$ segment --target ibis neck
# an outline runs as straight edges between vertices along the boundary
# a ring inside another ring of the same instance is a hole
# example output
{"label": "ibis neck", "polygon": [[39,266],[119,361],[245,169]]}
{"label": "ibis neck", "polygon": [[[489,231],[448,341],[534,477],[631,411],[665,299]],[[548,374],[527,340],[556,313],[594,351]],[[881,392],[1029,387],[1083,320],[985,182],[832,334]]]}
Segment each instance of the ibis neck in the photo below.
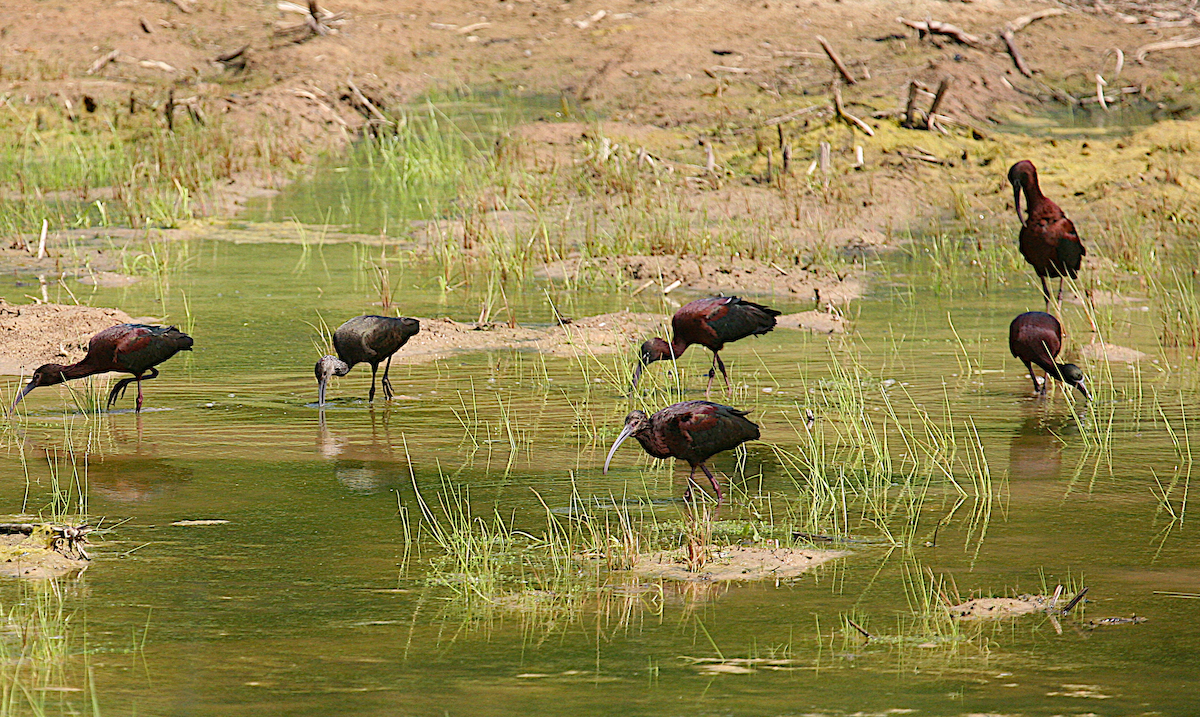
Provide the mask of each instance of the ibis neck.
{"label": "ibis neck", "polygon": [[657,458],[663,459],[671,457],[671,453],[663,440],[652,430],[641,433],[636,433],[632,435],[642,446],[647,453]]}
{"label": "ibis neck", "polygon": [[1036,175],[1026,177],[1022,185],[1028,208],[1031,210],[1045,198],[1041,191]]}
{"label": "ibis neck", "polygon": [[672,354],[674,358],[679,358],[686,350],[690,344],[689,344],[674,336],[670,345]]}
{"label": "ibis neck", "polygon": [[62,375],[64,380],[71,380],[88,376],[103,372],[109,370],[88,362],[91,357],[90,354],[82,360],[74,364],[68,365],[62,369]]}

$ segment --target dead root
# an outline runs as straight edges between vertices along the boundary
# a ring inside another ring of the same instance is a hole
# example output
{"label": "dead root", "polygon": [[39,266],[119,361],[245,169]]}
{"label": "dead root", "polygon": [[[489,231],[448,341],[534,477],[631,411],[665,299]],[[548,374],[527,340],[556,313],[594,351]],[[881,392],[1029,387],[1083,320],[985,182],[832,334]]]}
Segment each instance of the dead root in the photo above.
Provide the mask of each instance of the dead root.
{"label": "dead root", "polygon": [[41,523],[0,523],[0,575],[38,579],[58,577],[81,570],[87,566],[90,558],[84,547],[87,543],[87,535],[91,530],[90,526],[84,525],[75,526]]}

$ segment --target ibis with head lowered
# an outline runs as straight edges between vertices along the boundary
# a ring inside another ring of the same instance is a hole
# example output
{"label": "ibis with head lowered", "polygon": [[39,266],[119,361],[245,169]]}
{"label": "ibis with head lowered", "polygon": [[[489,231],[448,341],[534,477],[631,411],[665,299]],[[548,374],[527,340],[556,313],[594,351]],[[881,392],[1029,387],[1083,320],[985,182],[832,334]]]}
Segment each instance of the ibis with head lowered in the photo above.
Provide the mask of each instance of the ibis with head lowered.
{"label": "ibis with head lowered", "polygon": [[715,371],[719,368],[728,388],[729,380],[725,365],[719,354],[726,344],[749,336],[769,333],[775,326],[779,311],[734,296],[726,297],[721,296],[695,300],[680,308],[672,318],[672,339],[670,343],[659,337],[652,338],[642,345],[639,358],[633,369],[632,390],[636,388],[644,368],[655,361],[679,358],[693,343],[704,346],[713,352],[713,364],[708,373],[709,378],[706,396],[710,393]]}
{"label": "ibis with head lowered", "polygon": [[656,458],[674,458],[685,461],[690,465],[685,500],[690,500],[695,471],[698,466],[709,479],[720,505],[722,493],[716,478],[705,463],[713,456],[760,437],[759,426],[746,418],[747,412],[712,402],[695,400],[674,404],[649,415],[637,409],[626,415],[625,426],[613,444],[606,458],[603,472],[607,472],[613,456],[623,441],[632,436],[639,442],[647,453]]}
{"label": "ibis with head lowered", "polygon": [[173,327],[136,324],[120,324],[100,331],[90,339],[87,353],[81,361],[70,365],[46,364],[36,369],[30,381],[20,393],[9,410],[10,415],[25,396],[38,386],[48,386],[91,375],[108,372],[130,373],[133,377],[119,380],[109,393],[106,404],[109,408],[122,395],[130,383],[137,382],[137,396],[136,409],[139,413],[143,406],[142,381],[156,378],[159,374],[157,367],[180,351],[191,351],[193,338]]}
{"label": "ibis with head lowered", "polygon": [[326,387],[330,376],[345,376],[353,366],[359,363],[368,363],[372,369],[372,383],[369,394],[369,401],[373,402],[376,390],[376,376],[379,364],[386,361],[382,382],[385,398],[390,400],[394,394],[388,375],[392,355],[408,342],[410,338],[419,332],[420,325],[417,319],[405,317],[396,318],[373,315],[365,315],[350,319],[337,328],[332,337],[336,356],[328,355],[322,357],[315,366],[315,376],[318,383],[318,405],[324,407]]}

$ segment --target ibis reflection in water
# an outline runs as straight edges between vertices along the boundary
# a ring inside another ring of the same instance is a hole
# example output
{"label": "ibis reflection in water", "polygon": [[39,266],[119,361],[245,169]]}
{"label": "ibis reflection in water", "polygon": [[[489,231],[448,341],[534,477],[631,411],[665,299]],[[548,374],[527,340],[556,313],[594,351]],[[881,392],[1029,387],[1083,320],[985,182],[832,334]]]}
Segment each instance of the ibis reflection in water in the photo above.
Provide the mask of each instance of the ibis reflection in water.
{"label": "ibis reflection in water", "polygon": [[718,507],[722,499],[722,493],[716,478],[705,463],[714,455],[735,448],[748,440],[757,440],[760,436],[759,427],[745,417],[749,412],[706,401],[695,400],[674,404],[649,415],[636,409],[626,416],[625,425],[607,455],[604,470],[606,474],[613,456],[624,440],[632,435],[651,456],[664,459],[672,457],[689,463],[688,485],[684,498],[690,501],[695,471],[698,466],[709,479],[716,495]]}
{"label": "ibis reflection in water", "polygon": [[100,331],[90,339],[87,353],[81,361],[70,365],[46,364],[36,369],[29,383],[19,394],[9,410],[10,415],[25,396],[37,387],[55,385],[66,381],[106,372],[130,373],[133,377],[120,380],[109,393],[106,406],[111,407],[131,382],[137,382],[136,410],[140,412],[143,406],[142,381],[156,378],[160,374],[156,367],[181,351],[191,351],[193,338],[173,327],[136,324],[120,324]]}
{"label": "ibis reflection in water", "polygon": [[376,390],[376,375],[379,364],[386,361],[382,382],[385,398],[390,400],[394,394],[388,375],[392,355],[419,332],[420,325],[417,319],[402,317],[396,318],[373,315],[365,315],[350,319],[337,328],[333,335],[333,343],[337,356],[323,356],[315,365],[315,376],[318,383],[318,404],[324,407],[326,387],[330,376],[345,376],[353,366],[359,363],[369,363],[372,369],[372,382],[368,400],[373,403]]}

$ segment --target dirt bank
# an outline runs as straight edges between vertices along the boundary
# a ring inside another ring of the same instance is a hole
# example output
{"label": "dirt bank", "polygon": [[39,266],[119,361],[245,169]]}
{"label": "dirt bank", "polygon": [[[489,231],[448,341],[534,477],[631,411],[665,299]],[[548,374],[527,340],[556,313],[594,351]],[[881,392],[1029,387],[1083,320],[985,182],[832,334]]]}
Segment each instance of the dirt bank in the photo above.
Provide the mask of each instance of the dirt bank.
{"label": "dirt bank", "polygon": [[861,295],[862,285],[858,279],[845,275],[791,264],[785,267],[776,263],[733,257],[621,256],[571,259],[550,264],[538,272],[539,276],[556,280],[591,284],[607,282],[618,276],[640,291],[682,288],[690,292],[729,295],[740,293],[769,296],[782,296],[794,300],[811,299],[815,305],[844,303]]}
{"label": "dirt bank", "polygon": [[[1110,187],[1166,172],[1167,184],[1190,181],[1173,158],[1159,169],[1161,154],[1127,153],[1141,167],[1109,163],[1097,143],[1002,137],[996,127],[1066,107],[1077,115],[1101,112],[1094,75],[1107,77],[1110,107],[1140,101],[1159,119],[1171,119],[1195,91],[1200,70],[1194,50],[1154,47],[1195,21],[1187,2],[1103,3],[1078,0],[1043,7],[1016,0],[972,4],[917,0],[901,7],[882,2],[692,0],[612,0],[600,8],[547,0],[508,0],[482,5],[471,0],[418,0],[399,7],[376,0],[327,0],[318,19],[320,34],[308,32],[304,7],[287,3],[126,2],[48,5],[37,0],[11,0],[0,9],[0,93],[13,112],[0,129],[16,136],[32,123],[41,131],[91,131],[120,124],[131,112],[152,112],[181,126],[221,126],[219,184],[191,201],[203,215],[229,215],[242,199],[285,182],[288,169],[349,142],[366,127],[387,128],[386,115],[436,85],[562,98],[547,120],[582,110],[608,120],[549,130],[546,123],[516,133],[553,159],[556,145],[590,128],[645,148],[650,156],[701,179],[696,188],[715,212],[743,206],[791,153],[791,173],[810,181],[819,143],[829,143],[833,182],[814,182],[813,201],[794,206],[793,219],[824,238],[843,228],[879,230],[946,213],[954,194],[1001,205],[1003,163],[1035,146],[1059,157],[1087,155]],[[945,133],[899,129],[911,79],[923,83],[916,106],[926,110],[939,81],[950,81],[939,111]],[[846,113],[861,118],[874,137],[833,118],[831,86],[838,77],[817,38],[825,37],[846,68],[841,92]],[[76,191],[83,202],[121,199],[109,186],[34,188],[7,182],[4,196],[45,197],[49,191]],[[1047,9],[1061,11],[1022,25],[1011,42],[1025,64],[1020,70],[997,31],[1024,15]],[[982,162],[993,182],[951,189]],[[923,33],[911,20],[949,22],[957,33]],[[1127,58],[1119,74],[1115,67],[1116,48]]]}
{"label": "dirt bank", "polygon": [[51,304],[12,304],[0,298],[0,375],[13,375],[28,376],[37,367],[46,363],[71,363],[79,360],[86,354],[88,342],[93,334],[105,328],[132,320],[127,314],[117,309]]}

